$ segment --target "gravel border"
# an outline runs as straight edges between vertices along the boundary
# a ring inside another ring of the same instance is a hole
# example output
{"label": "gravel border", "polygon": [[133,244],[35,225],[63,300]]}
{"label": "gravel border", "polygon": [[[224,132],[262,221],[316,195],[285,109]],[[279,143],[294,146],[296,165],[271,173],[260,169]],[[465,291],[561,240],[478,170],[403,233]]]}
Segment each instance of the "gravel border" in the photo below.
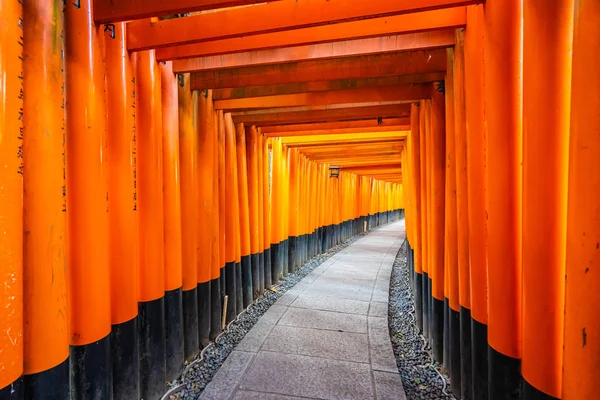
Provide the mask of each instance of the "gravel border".
{"label": "gravel border", "polygon": [[388,319],[390,335],[398,369],[403,383],[405,392],[408,400],[457,400],[450,392],[449,379],[441,365],[433,360],[431,353],[431,348],[416,326],[414,300],[409,275],[407,260],[407,243],[405,242],[399,250],[394,262],[390,280],[389,311]]}
{"label": "gravel border", "polygon": [[219,335],[216,340],[205,347],[196,359],[186,364],[181,377],[168,384],[169,389],[163,396],[161,400],[196,400],[210,382],[225,360],[237,345],[265,312],[285,293],[326,260],[370,232],[368,231],[354,236],[345,242],[331,248],[327,253],[315,256],[295,272],[282,279],[278,284],[267,289],[264,295],[256,300],[233,321],[227,326],[226,330]]}

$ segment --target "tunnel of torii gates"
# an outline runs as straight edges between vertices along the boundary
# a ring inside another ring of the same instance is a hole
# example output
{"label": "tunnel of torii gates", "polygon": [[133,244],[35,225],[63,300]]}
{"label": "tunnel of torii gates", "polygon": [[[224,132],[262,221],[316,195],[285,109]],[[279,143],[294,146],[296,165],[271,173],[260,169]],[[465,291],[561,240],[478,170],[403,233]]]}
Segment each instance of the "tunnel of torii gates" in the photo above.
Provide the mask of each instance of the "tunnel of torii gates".
{"label": "tunnel of torii gates", "polygon": [[191,358],[264,291],[311,258],[359,233],[405,215],[417,321],[435,357],[449,372],[453,394],[464,399],[597,399],[600,388],[600,249],[600,2],[596,0],[293,0],[175,0],[116,1],[4,0],[0,2],[0,369],[0,399],[158,399]]}

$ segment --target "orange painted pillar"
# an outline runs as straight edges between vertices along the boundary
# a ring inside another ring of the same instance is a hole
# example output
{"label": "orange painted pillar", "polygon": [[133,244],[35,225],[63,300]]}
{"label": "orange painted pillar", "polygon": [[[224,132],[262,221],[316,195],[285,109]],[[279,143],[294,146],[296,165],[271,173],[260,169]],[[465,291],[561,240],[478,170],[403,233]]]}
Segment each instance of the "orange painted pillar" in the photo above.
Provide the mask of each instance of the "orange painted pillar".
{"label": "orange painted pillar", "polygon": [[262,294],[264,289],[261,282],[264,281],[264,270],[260,261],[260,253],[263,251],[260,249],[259,232],[260,228],[259,223],[259,188],[258,165],[258,133],[255,125],[246,129],[246,136],[247,144],[246,148],[247,168],[248,193],[249,215],[250,245],[250,262],[252,266],[252,273],[253,299],[257,299]]}
{"label": "orange painted pillar", "polygon": [[419,103],[411,104],[411,133],[410,133],[412,161],[411,165],[412,177],[412,189],[414,201],[414,235],[411,247],[413,252],[414,272],[413,293],[415,301],[415,313],[417,325],[419,330],[423,331],[423,305],[422,301],[423,291],[422,248],[423,247],[421,222],[423,217],[421,198],[421,173],[420,169],[421,161],[421,137],[424,132],[420,132],[420,115],[421,108]]}
{"label": "orange painted pillar", "polygon": [[236,223],[236,228],[234,232],[235,247],[236,291],[237,296],[236,303],[236,312],[238,316],[244,309],[243,300],[242,276],[241,255],[241,228],[241,204],[239,200],[239,171],[237,159],[237,148],[235,140],[236,134],[236,129],[230,113],[225,113],[226,129],[230,129],[233,133],[234,143],[235,171],[233,185],[234,201],[235,205],[233,209],[234,211],[233,218]]}
{"label": "orange painted pillar", "polygon": [[166,379],[171,380],[177,378],[183,366],[184,356],[184,345],[182,294],[182,246],[181,213],[181,191],[179,157],[179,144],[178,85],[177,78],[172,71],[172,62],[159,63],[161,79],[163,146],[163,195],[164,237],[165,301],[166,366]]}
{"label": "orange painted pillar", "polygon": [[454,51],[454,78],[455,144],[456,201],[457,205],[457,239],[460,321],[460,352],[461,386],[460,393],[462,399],[472,399],[471,389],[472,375],[471,347],[470,276],[469,253],[469,230],[467,184],[467,149],[466,126],[464,58],[464,29],[458,29],[455,34],[456,40]]}
{"label": "orange painted pillar", "polygon": [[286,275],[294,271],[290,266],[289,259],[289,225],[290,220],[289,215],[290,208],[289,204],[290,198],[290,157],[290,148],[284,145],[282,154],[284,173],[284,181],[282,186],[283,192],[283,210],[282,214],[283,232],[283,248],[282,246],[283,254],[283,265],[282,269],[285,275]]}
{"label": "orange painted pillar", "polygon": [[241,255],[242,281],[243,308],[247,308],[252,303],[254,296],[254,282],[258,280],[258,274],[257,265],[252,265],[251,260],[250,216],[249,209],[248,175],[247,161],[246,156],[247,152],[246,143],[246,130],[243,124],[236,124],[236,148],[238,179],[238,191],[239,211],[240,215],[239,220]]}
{"label": "orange painted pillar", "polygon": [[166,362],[164,298],[165,288],[164,247],[163,193],[163,150],[160,75],[153,50],[138,53],[136,63],[137,103],[136,123],[137,129],[137,174],[139,269],[139,308],[140,393],[143,398],[158,396],[164,391],[165,369]]}
{"label": "orange painted pillar", "polygon": [[472,387],[469,394],[472,399],[483,400],[488,398],[487,289],[487,276],[485,226],[485,153],[483,81],[483,44],[482,40],[483,18],[483,5],[478,5],[467,8],[467,26],[464,43],[465,61],[465,97],[467,153],[467,184],[469,236],[471,313]]}
{"label": "orange painted pillar", "polygon": [[237,159],[235,153],[235,133],[232,124],[230,114],[225,114],[223,118],[223,124],[225,132],[225,179],[223,183],[225,186],[225,207],[223,211],[225,215],[225,244],[226,258],[225,271],[227,303],[226,318],[227,323],[231,322],[236,317],[238,308],[237,303],[238,297],[237,293],[238,289],[237,285],[236,262],[236,230],[239,230],[239,222],[236,218],[238,214],[237,205],[238,205],[236,187],[237,189]]}
{"label": "orange painted pillar", "polygon": [[445,150],[445,104],[444,95],[440,90],[440,83],[434,83],[433,93],[431,103],[431,164],[432,212],[431,235],[432,239],[431,248],[432,258],[430,266],[432,285],[432,300],[431,317],[432,347],[433,356],[436,361],[441,362],[443,358],[444,300],[444,232],[445,210]]}
{"label": "orange painted pillar", "polygon": [[427,144],[426,140],[428,135],[426,120],[428,116],[427,106],[425,101],[421,101],[419,105],[419,158],[420,188],[419,192],[421,208],[421,237],[420,241],[421,245],[421,263],[422,275],[421,296],[422,326],[420,326],[423,335],[427,338],[429,335],[429,296],[428,292],[429,284],[429,243],[428,236],[429,230],[428,223],[429,213],[428,204],[429,200],[428,193],[428,183]]}
{"label": "orange painted pillar", "polygon": [[289,207],[290,211],[288,214],[287,218],[289,218],[289,261],[290,269],[293,273],[300,265],[297,259],[298,227],[298,197],[299,193],[298,178],[298,170],[299,166],[298,155],[298,151],[293,148],[289,148],[289,169],[290,173],[289,180],[290,181],[289,192],[290,203]]}
{"label": "orange painted pillar", "polygon": [[264,138],[261,132],[257,130],[257,142],[256,153],[258,188],[258,206],[257,204],[258,220],[259,264],[260,281],[259,283],[260,293],[263,294],[266,288],[267,261],[266,257],[265,230],[265,214],[264,175],[264,162],[263,158]]}
{"label": "orange painted pillar", "polygon": [[0,350],[3,359],[0,371],[0,397],[8,399],[21,399],[23,395],[22,375],[23,371],[23,210],[23,103],[24,78],[22,62],[23,48],[23,41],[18,39],[23,37],[24,31],[22,23],[23,17],[22,3],[18,1],[1,1],[0,6],[0,89],[0,133],[0,208],[0,229],[3,233],[0,237],[0,279],[5,283],[0,298],[3,305],[0,309],[0,325],[12,334],[0,335]]}
{"label": "orange painted pillar", "polygon": [[109,28],[104,32],[106,69],[106,92],[111,101],[107,102],[107,108],[108,178],[108,252],[111,283],[110,291],[112,332],[111,337],[113,380],[113,396],[118,399],[135,398],[139,397],[139,358],[137,342],[138,338],[138,252],[136,166],[137,160],[136,94],[132,63],[126,47],[126,23],[116,23],[112,32]]}
{"label": "orange painted pillar", "polygon": [[[200,209],[198,197],[200,189],[199,174],[199,139],[200,131],[197,127],[204,123],[214,125],[214,117],[212,113],[202,115],[204,120],[200,120],[201,115],[199,101],[197,92],[191,93],[189,74],[182,74],[177,76],[176,86],[177,90],[179,146],[181,229],[182,299],[184,359],[189,361],[198,353],[201,340],[204,345],[208,344],[208,340],[210,325],[210,292],[207,287],[210,283],[210,247],[206,253],[198,251],[199,243],[200,227],[211,227],[210,222],[200,223],[199,219]],[[197,259],[205,254],[209,256],[200,263]],[[208,188],[212,198],[212,181]],[[200,312],[199,305],[207,307]],[[214,153],[211,146],[210,156]],[[210,171],[212,175],[212,157]],[[203,233],[210,230],[204,229]]]}
{"label": "orange painted pillar", "polygon": [[104,70],[97,29],[93,22],[92,5],[90,0],[66,3],[65,38],[66,70],[66,106],[67,154],[68,160],[66,173],[67,185],[67,243],[67,269],[69,273],[69,312],[71,383],[71,396],[78,398],[112,396],[112,385],[109,335],[111,330],[110,278],[108,261],[107,174],[105,162],[106,138],[106,108]]}
{"label": "orange painted pillar", "polygon": [[[19,273],[4,280],[4,288],[22,285],[17,298],[11,298],[3,305],[11,309],[12,302],[25,307],[16,314],[23,317],[24,329],[22,333],[18,327],[10,323],[3,327],[3,333],[17,345],[24,344],[24,351],[13,360],[9,359],[12,352],[10,348],[7,355],[3,350],[0,356],[10,369],[11,362],[24,362],[24,393],[27,398],[49,395],[62,398],[69,395],[69,350],[66,255],[65,174],[65,147],[64,44],[63,38],[64,18],[61,3],[33,1],[23,5],[22,37],[37,39],[23,41],[22,69],[14,76],[25,77],[19,97],[12,97],[11,101],[23,99],[18,120],[16,114],[8,117],[23,125],[17,133],[13,127],[14,138],[21,140],[19,151],[15,151],[21,158],[23,169],[13,168],[9,172],[19,178],[19,171],[23,176],[24,192],[21,192],[24,212],[14,210],[16,216],[23,219],[23,225],[17,234],[23,235],[23,282]],[[3,235],[13,229],[18,226],[10,226],[3,229]],[[21,251],[15,261],[21,259]],[[13,204],[7,203],[9,210]]]}
{"label": "orange painted pillar", "polygon": [[521,74],[521,0],[502,1],[490,0],[484,7],[485,30],[484,39],[485,114],[487,131],[486,140],[486,206],[488,281],[488,355],[489,399],[504,399],[519,391],[520,381],[521,333],[521,251],[522,179]]}
{"label": "orange painted pillar", "polygon": [[600,322],[597,317],[600,306],[600,281],[596,269],[600,262],[600,226],[598,219],[600,212],[597,200],[600,189],[600,170],[597,163],[600,158],[600,76],[596,71],[600,60],[600,2],[578,1],[575,8],[574,27],[571,107],[567,232],[565,318],[563,377],[562,400],[595,399],[600,388],[597,378],[600,366]]}
{"label": "orange painted pillar", "polygon": [[270,166],[268,148],[268,143],[270,140],[263,136],[261,149],[263,160],[262,168],[263,184],[263,203],[264,231],[265,263],[265,288],[272,286],[272,265],[271,232],[271,183],[269,171],[270,171]]}
{"label": "orange painted pillar", "polygon": [[[221,291],[223,298],[222,307],[224,307],[224,298],[227,294],[226,287],[227,278],[226,275],[228,259],[230,254],[226,246],[226,235],[227,229],[225,216],[228,211],[226,201],[226,176],[227,176],[225,160],[225,124],[223,111],[219,110],[217,113],[217,127],[218,139],[217,148],[218,178],[219,213],[219,246]],[[236,260],[232,259],[233,263]]]}
{"label": "orange painted pillar", "polygon": [[448,358],[443,361],[450,372],[452,392],[457,394],[461,393],[461,373],[460,362],[461,358],[460,335],[460,315],[458,249],[457,200],[456,156],[455,137],[455,99],[454,64],[455,58],[454,49],[450,47],[447,51],[447,64],[445,93],[446,107],[446,173],[445,177],[446,181],[445,199],[446,203],[445,226],[446,236],[445,255],[448,283],[448,308],[447,312],[448,318],[448,339]]}
{"label": "orange painted pillar", "polygon": [[282,146],[280,138],[272,138],[271,165],[272,174],[271,179],[271,266],[272,284],[277,284],[282,273],[282,265],[283,261],[281,255],[281,223],[282,215],[281,211],[282,205],[281,197],[282,193],[281,186],[281,158]]}
{"label": "orange painted pillar", "polygon": [[[569,147],[571,76],[574,0],[563,0],[548,2],[525,0],[523,4],[523,236],[523,340],[522,354],[523,399],[560,398],[562,393],[563,345],[564,325],[564,292],[565,278]],[[553,87],[551,91],[546,90],[549,84]]]}
{"label": "orange painted pillar", "polygon": [[[212,123],[208,133],[212,135],[212,173],[209,177],[212,181],[211,200],[213,206],[209,222],[211,227],[210,248],[211,257],[210,264],[210,288],[205,289],[210,292],[210,304],[199,303],[200,318],[204,318],[205,313],[210,312],[210,326],[209,339],[214,341],[222,329],[223,290],[224,278],[223,274],[224,262],[221,253],[221,238],[223,234],[220,222],[221,209],[220,196],[220,176],[221,170],[220,166],[222,142],[218,126],[218,115],[213,108],[212,94],[210,90],[204,101],[202,95],[199,96],[198,125],[198,134],[200,139],[202,125],[202,114],[206,108],[209,112],[208,118],[212,117]],[[200,262],[201,258],[200,254],[209,249],[198,246],[199,271],[206,269]],[[205,226],[200,226],[202,220],[198,219],[198,231]],[[200,294],[201,290],[199,288],[199,302],[206,296]],[[201,336],[201,343],[203,346],[203,340]],[[203,186],[199,184],[199,190]],[[199,155],[199,160],[203,159]]]}

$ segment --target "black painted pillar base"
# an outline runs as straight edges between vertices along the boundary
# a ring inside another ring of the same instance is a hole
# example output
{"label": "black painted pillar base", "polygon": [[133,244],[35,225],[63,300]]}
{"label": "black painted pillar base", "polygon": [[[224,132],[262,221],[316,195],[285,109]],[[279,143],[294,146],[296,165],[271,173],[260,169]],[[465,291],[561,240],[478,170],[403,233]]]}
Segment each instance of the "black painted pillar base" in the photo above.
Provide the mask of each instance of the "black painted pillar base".
{"label": "black painted pillar base", "polygon": [[234,318],[242,312],[244,308],[243,301],[242,273],[242,269],[241,260],[235,263],[235,269],[236,291],[236,309]]}
{"label": "black painted pillar base", "polygon": [[[210,281],[210,327],[209,340],[214,341],[221,331],[222,305],[222,301],[223,294],[221,291],[221,277],[215,278]],[[199,303],[198,307],[201,311],[206,309],[206,305]],[[198,300],[207,303],[202,300],[200,286],[203,284],[199,284],[199,293]],[[206,346],[202,338],[199,338],[203,347]],[[200,325],[207,324],[201,320]],[[205,329],[203,326],[201,329]]]}
{"label": "black painted pillar base", "polygon": [[260,280],[260,268],[261,270],[260,261],[260,253],[250,254],[250,260],[252,276],[252,299],[255,300],[259,298],[262,293],[261,288],[260,290],[261,285]]}
{"label": "black painted pillar base", "polygon": [[426,339],[429,339],[430,335],[430,331],[429,327],[430,317],[429,309],[430,301],[429,302],[430,296],[430,280],[428,276],[428,272],[423,271],[423,275],[422,299],[423,321],[423,334]]}
{"label": "black painted pillar base", "polygon": [[488,373],[489,395],[489,400],[498,400],[521,399],[522,380],[520,370],[521,363],[519,359],[512,358],[497,351],[488,344]]}
{"label": "black painted pillar base", "polygon": [[14,400],[29,399],[45,399],[70,400],[70,375],[69,356],[64,361],[50,369],[30,375],[25,375],[17,380],[13,383],[0,391],[0,399]]}
{"label": "black painted pillar base", "polygon": [[299,263],[297,259],[297,247],[298,237],[296,236],[290,236],[288,240],[289,240],[289,252],[288,259],[289,257],[290,268],[292,271],[296,271],[299,267]]}
{"label": "black painted pillar base", "polygon": [[165,306],[165,332],[166,354],[166,379],[170,381],[177,378],[182,369],[184,360],[184,345],[183,322],[182,297],[182,290],[179,288],[177,289],[165,292],[164,302]]}
{"label": "black painted pillar base", "polygon": [[459,398],[461,397],[461,347],[460,324],[460,312],[449,308],[449,353],[450,361],[448,364],[451,382],[451,389],[455,396]]}
{"label": "black painted pillar base", "polygon": [[471,329],[471,314],[469,309],[461,307],[460,312],[460,355],[461,359],[460,363],[461,373],[461,400],[474,400],[472,389],[472,382],[473,376],[472,372]]}
{"label": "black painted pillar base", "polygon": [[280,243],[271,243],[271,274],[272,284],[275,285],[279,283],[279,279],[281,268],[280,245]]}
{"label": "black painted pillar base", "polygon": [[[120,400],[139,399],[139,354],[138,331],[138,317],[136,316],[130,320],[119,324],[112,325],[110,340],[113,381],[113,400]],[[68,384],[66,388],[68,392]]]}
{"label": "black painted pillar base", "polygon": [[271,247],[269,247],[264,250],[264,262],[265,280],[264,287],[265,285],[265,290],[270,287],[272,286],[272,251]]}
{"label": "black painted pillar base", "polygon": [[[111,353],[110,342],[110,334],[95,342],[89,344],[78,346],[70,346],[70,369],[71,397],[76,399],[99,400],[111,398],[113,390]],[[164,392],[165,387],[164,374],[161,383],[161,392]],[[41,398],[47,398],[45,393]],[[162,370],[164,373],[164,364]]]}
{"label": "black painted pillar base", "polygon": [[281,245],[280,250],[280,256],[282,260],[282,270],[281,268],[282,277],[284,277],[288,275],[290,271],[289,268],[289,250],[288,239],[284,239],[280,244]]}
{"label": "black painted pillar base", "polygon": [[423,282],[423,273],[415,273],[414,286],[415,284],[415,313],[417,326],[419,331],[423,332],[423,304],[422,300],[423,292],[422,288]]}
{"label": "black painted pillar base", "polygon": [[444,327],[444,301],[432,297],[431,319],[431,340],[432,354],[435,361],[442,363],[443,361],[443,349]]}
{"label": "black painted pillar base", "polygon": [[[192,359],[198,354],[200,348],[199,333],[199,317],[197,291],[197,286],[190,290],[183,290],[182,293],[183,319],[183,349],[184,361]],[[205,338],[208,339],[208,330],[204,334]],[[211,289],[209,285],[207,289]]]}
{"label": "black painted pillar base", "polygon": [[234,320],[237,314],[237,308],[236,304],[237,300],[236,279],[236,273],[235,262],[227,262],[225,266],[226,293],[227,297],[226,320],[226,324]]}
{"label": "black painted pillar base", "polygon": [[534,387],[528,382],[523,378],[522,393],[522,399],[525,400],[559,400],[559,399],[544,393],[538,389]]}
{"label": "black painted pillar base", "polygon": [[[243,309],[245,309],[252,303],[253,299],[253,273],[252,268],[251,259],[250,255],[245,255],[241,257],[241,261],[240,265],[241,269],[242,295],[243,305]],[[238,315],[241,311],[243,310],[238,310]]]}
{"label": "black painted pillar base", "polygon": [[[196,308],[198,321],[197,324],[198,328],[197,343],[198,349],[205,347],[210,342],[211,332],[211,323],[213,318],[212,309],[217,306],[220,311],[220,298],[213,299],[213,281],[203,282],[197,284],[197,303]],[[191,355],[187,346],[185,346],[185,352],[186,360],[189,360],[188,356]],[[185,329],[186,337],[188,336],[187,329]],[[185,309],[185,298],[184,296],[184,311]],[[190,341],[190,346],[194,345]],[[217,304],[213,303],[214,300]]]}
{"label": "black painted pillar base", "polygon": [[320,252],[321,254],[325,254],[327,250],[327,244],[326,231],[326,227],[321,227],[319,228],[320,232]]}
{"label": "black painted pillar base", "polygon": [[487,325],[481,323],[472,318],[471,320],[472,360],[473,382],[473,398],[476,400],[488,400],[488,360]]}
{"label": "black painted pillar base", "polygon": [[450,326],[449,322],[450,314],[449,299],[445,297],[444,299],[443,310],[443,364],[448,372],[450,371]]}
{"label": "black painted pillar base", "polygon": [[258,256],[259,261],[259,296],[260,296],[264,293],[265,289],[265,255],[264,250],[260,252]]}

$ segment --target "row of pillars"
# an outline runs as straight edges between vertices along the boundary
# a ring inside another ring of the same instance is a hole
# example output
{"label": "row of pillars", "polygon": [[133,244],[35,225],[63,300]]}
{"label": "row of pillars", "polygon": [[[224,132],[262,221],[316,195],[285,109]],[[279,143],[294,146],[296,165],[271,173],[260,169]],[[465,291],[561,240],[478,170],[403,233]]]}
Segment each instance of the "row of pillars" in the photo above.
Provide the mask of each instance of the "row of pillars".
{"label": "row of pillars", "polygon": [[546,399],[585,400],[599,397],[600,337],[600,279],[596,269],[600,262],[600,210],[597,197],[600,193],[600,3],[596,1],[488,0],[484,5],[468,7],[466,31],[457,32],[455,48],[448,50],[448,67],[443,96],[438,90],[431,100],[412,107],[412,130],[407,142],[405,190],[408,238],[410,243],[409,262],[414,268],[414,290],[418,323],[432,347],[433,357],[449,370],[453,394],[464,399]]}
{"label": "row of pillars", "polygon": [[234,125],[231,115],[214,110],[211,91],[191,92],[189,75],[173,75],[171,63],[157,63],[153,50],[129,54],[125,45],[125,23],[95,27],[93,23],[91,1],[6,0],[0,2],[0,257],[0,399],[157,399],[165,392],[166,382],[179,376],[183,366],[222,331],[223,327],[272,285],[312,257],[364,230],[398,217],[402,204],[401,185],[343,173],[337,178],[329,178],[328,165],[317,165],[275,139],[266,139],[257,128]]}

